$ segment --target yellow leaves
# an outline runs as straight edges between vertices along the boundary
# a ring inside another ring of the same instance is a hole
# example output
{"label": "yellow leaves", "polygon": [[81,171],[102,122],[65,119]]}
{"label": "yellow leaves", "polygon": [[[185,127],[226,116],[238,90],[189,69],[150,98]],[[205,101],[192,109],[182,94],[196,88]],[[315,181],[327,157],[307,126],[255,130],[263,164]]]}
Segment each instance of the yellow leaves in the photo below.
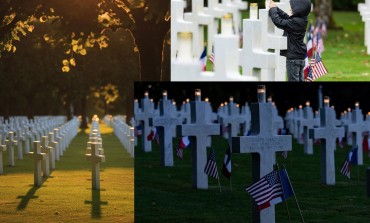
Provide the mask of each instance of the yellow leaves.
{"label": "yellow leaves", "polygon": [[52,8],[50,8],[50,12],[53,13],[56,11]]}
{"label": "yellow leaves", "polygon": [[13,52],[14,54],[16,50],[16,46],[13,45]]}
{"label": "yellow leaves", "polygon": [[48,34],[44,34],[44,36],[43,37],[46,42],[47,42],[51,39],[50,38]]}
{"label": "yellow leaves", "polygon": [[98,22],[102,24],[103,26],[108,27],[109,27],[110,22],[111,18],[108,13],[109,12],[106,12],[103,14],[98,15]]}
{"label": "yellow leaves", "polygon": [[71,58],[69,62],[71,65],[75,67],[76,65],[75,59],[73,58]]}
{"label": "yellow leaves", "polygon": [[69,72],[70,70],[69,66],[63,66],[62,68],[62,72]]}
{"label": "yellow leaves", "polygon": [[46,18],[48,17],[44,15],[40,17],[39,20],[42,24],[43,23],[46,22],[48,18]]}
{"label": "yellow leaves", "polygon": [[71,53],[71,49],[70,49],[66,51],[65,54],[70,54]]}
{"label": "yellow leaves", "polygon": [[2,25],[5,26],[9,25],[13,20],[15,18],[16,14],[17,13],[12,13],[9,15],[4,16],[4,18],[2,22]]}
{"label": "yellow leaves", "polygon": [[87,53],[86,49],[82,49],[80,52],[80,54],[84,56],[84,55],[88,54]]}
{"label": "yellow leaves", "polygon": [[69,61],[65,59],[62,61],[62,63],[64,66],[68,66],[69,65]]}
{"label": "yellow leaves", "polygon": [[10,43],[6,43],[4,46],[4,50],[10,52],[12,50],[12,46],[13,46],[11,42]]}
{"label": "yellow leaves", "polygon": [[33,25],[29,25],[31,26],[28,26],[27,30],[30,32],[32,32],[34,30],[34,26]]}
{"label": "yellow leaves", "polygon": [[77,53],[78,47],[78,45],[74,45],[73,44],[72,49],[75,53]]}

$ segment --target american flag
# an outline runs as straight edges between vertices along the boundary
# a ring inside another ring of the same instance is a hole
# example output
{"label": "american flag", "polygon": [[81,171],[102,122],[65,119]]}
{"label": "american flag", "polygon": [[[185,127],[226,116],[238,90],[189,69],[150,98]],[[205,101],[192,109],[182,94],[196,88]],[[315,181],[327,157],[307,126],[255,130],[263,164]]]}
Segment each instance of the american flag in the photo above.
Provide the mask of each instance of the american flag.
{"label": "american flag", "polygon": [[224,160],[223,164],[222,173],[226,178],[230,179],[231,175],[231,155],[230,146],[229,146],[225,154]]}
{"label": "american flag", "polygon": [[349,180],[350,178],[350,163],[347,157],[346,158],[340,171],[343,175],[345,175]]}
{"label": "american flag", "polygon": [[213,177],[217,179],[219,179],[218,171],[217,168],[215,155],[214,150],[212,147],[209,155],[208,158],[206,165],[204,169],[204,174],[205,172],[208,176]]}
{"label": "american flag", "polygon": [[183,149],[185,149],[190,143],[189,139],[186,135],[185,137],[181,137],[179,142],[176,148],[176,152],[178,157],[180,158],[178,159],[182,159],[183,157]]}
{"label": "american flag", "polygon": [[318,52],[316,52],[315,55],[315,64],[313,68],[313,75],[314,79],[320,78],[321,77],[327,74],[328,72],[324,65],[320,56]]}
{"label": "american flag", "polygon": [[305,60],[304,74],[304,78],[307,79],[309,74],[310,68],[309,58],[312,58],[313,52],[313,46],[312,39],[310,31],[308,34],[307,43],[307,52]]}
{"label": "american flag", "polygon": [[260,211],[261,210],[268,207],[269,207],[278,203],[282,202],[282,201],[284,197],[283,189],[280,178],[279,173],[276,169],[262,178],[245,189],[250,194],[257,204]]}
{"label": "american flag", "polygon": [[212,47],[212,52],[209,58],[209,59],[212,64],[213,70],[214,70],[215,55],[214,52],[214,47]]}

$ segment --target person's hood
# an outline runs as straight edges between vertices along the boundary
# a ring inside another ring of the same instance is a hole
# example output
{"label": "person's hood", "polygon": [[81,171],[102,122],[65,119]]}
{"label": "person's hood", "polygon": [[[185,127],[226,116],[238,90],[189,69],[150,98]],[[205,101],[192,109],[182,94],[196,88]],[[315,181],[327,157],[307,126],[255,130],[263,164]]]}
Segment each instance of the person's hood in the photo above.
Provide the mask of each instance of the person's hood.
{"label": "person's hood", "polygon": [[292,9],[293,16],[299,17],[304,16],[308,16],[311,10],[311,2],[308,0],[290,0],[291,9]]}

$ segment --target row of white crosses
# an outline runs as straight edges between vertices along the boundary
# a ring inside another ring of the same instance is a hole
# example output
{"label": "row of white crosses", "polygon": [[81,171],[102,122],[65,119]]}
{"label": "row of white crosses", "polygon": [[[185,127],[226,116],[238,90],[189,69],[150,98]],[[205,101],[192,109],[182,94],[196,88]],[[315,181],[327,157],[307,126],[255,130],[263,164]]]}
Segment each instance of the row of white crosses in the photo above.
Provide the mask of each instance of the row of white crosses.
{"label": "row of white crosses", "polygon": [[[287,125],[290,126],[291,133],[300,132],[299,128],[303,126],[304,140],[304,150],[306,154],[313,154],[312,140],[316,140],[321,139],[321,182],[328,185],[335,185],[335,162],[334,152],[336,149],[336,142],[337,138],[342,139],[346,135],[351,135],[349,144],[354,148],[358,148],[357,152],[358,162],[359,166],[363,164],[362,136],[363,132],[370,131],[370,118],[364,119],[363,115],[358,103],[355,104],[355,109],[342,114],[341,120],[337,120],[335,111],[333,106],[330,108],[330,99],[325,96],[324,103],[324,107],[320,108],[319,115],[319,121],[313,117],[312,109],[308,102],[303,110],[303,117],[299,117],[299,110],[295,111],[289,110],[286,116]],[[294,124],[294,118],[297,124]]]}
{"label": "row of white crosses", "polygon": [[92,120],[89,137],[89,140],[87,144],[86,154],[85,155],[87,160],[91,161],[92,167],[92,189],[95,190],[100,190],[100,164],[101,162],[105,162],[105,159],[104,150],[102,146],[102,140],[100,132],[99,123],[99,118],[95,115]]}
{"label": "row of white crosses", "polygon": [[[287,38],[282,36],[283,31],[275,27],[268,15],[268,9],[260,9],[258,18],[258,7],[256,3],[251,4],[250,11],[250,19],[243,19],[243,41],[242,48],[239,48],[240,42],[239,34],[240,20],[240,14],[239,10],[247,10],[247,5],[236,0],[226,2],[230,7],[223,5],[226,1],[219,3],[215,0],[209,0],[208,7],[204,7],[203,0],[192,0],[192,13],[184,13],[185,1],[181,0],[171,0],[171,7],[171,81],[233,81],[286,81],[286,74],[285,57],[280,57],[280,50],[287,49]],[[201,63],[199,59],[204,47],[203,32],[205,26],[208,27],[208,56],[211,52],[213,44],[215,57],[214,68],[214,72],[207,71],[202,73],[201,68]],[[276,4],[284,10],[287,10],[289,0],[285,0]],[[218,33],[218,20],[221,20],[221,34]],[[242,74],[240,74],[240,66],[242,69]]]}
{"label": "row of white crosses", "polygon": [[134,140],[134,127],[131,126],[126,123],[124,118],[121,116],[114,116],[112,120],[112,126],[114,130],[114,132],[116,136],[127,151],[130,154],[131,158],[134,158],[134,148],[135,144]]}
{"label": "row of white crosses", "polygon": [[57,141],[55,141],[54,132],[59,133],[58,132],[56,127],[53,132],[49,132],[48,135],[41,136],[42,141],[33,141],[34,147],[34,151],[28,153],[28,156],[34,160],[34,186],[41,186],[42,182],[42,176],[46,177],[50,177],[50,170],[55,169],[55,161],[57,157],[56,155],[59,151],[63,149],[62,145],[68,147],[73,138],[77,135],[80,121],[75,117],[62,126],[65,131],[62,137],[56,137]]}
{"label": "row of white crosses", "polygon": [[365,24],[365,34],[364,43],[367,48],[367,54],[370,55],[370,0],[365,0],[365,3],[359,3],[358,6],[358,11],[359,11],[362,18],[362,20]]}
{"label": "row of white crosses", "polygon": [[[1,140],[8,145],[9,151],[9,166],[15,166],[14,151],[14,147],[17,146],[18,150],[18,159],[21,160],[23,159],[23,151],[22,146],[24,143],[24,152],[27,153],[30,151],[30,142],[31,144],[35,141],[40,141],[41,131],[46,129],[52,129],[57,126],[63,123],[64,118],[60,117],[48,117],[42,121],[36,122],[34,123],[27,120],[22,119],[22,123],[21,124],[15,120],[21,120],[16,117],[10,117],[10,122],[3,124],[3,131],[2,135],[3,135],[3,139],[8,138],[7,140]],[[29,127],[33,127],[35,123],[42,123],[43,128],[39,131],[34,131],[33,133]],[[39,134],[40,132],[40,136],[34,138],[32,133]],[[16,133],[16,135],[13,134]]]}

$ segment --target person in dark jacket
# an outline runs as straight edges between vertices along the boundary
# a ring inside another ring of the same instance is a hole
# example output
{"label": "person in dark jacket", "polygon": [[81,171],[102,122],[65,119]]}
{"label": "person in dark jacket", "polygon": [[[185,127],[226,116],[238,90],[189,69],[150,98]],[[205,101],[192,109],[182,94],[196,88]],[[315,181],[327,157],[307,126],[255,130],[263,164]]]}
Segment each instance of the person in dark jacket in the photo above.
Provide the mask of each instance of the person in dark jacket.
{"label": "person in dark jacket", "polygon": [[290,5],[291,9],[290,16],[285,12],[276,6],[275,2],[271,0],[269,6],[270,7],[269,14],[274,24],[279,28],[284,30],[284,36],[287,36],[287,50],[281,51],[281,55],[287,57],[286,66],[287,67],[288,79],[290,81],[304,81],[303,71],[305,64],[305,59],[307,52],[307,48],[304,39],[308,22],[308,16],[311,10],[311,2],[308,0],[290,0]]}

